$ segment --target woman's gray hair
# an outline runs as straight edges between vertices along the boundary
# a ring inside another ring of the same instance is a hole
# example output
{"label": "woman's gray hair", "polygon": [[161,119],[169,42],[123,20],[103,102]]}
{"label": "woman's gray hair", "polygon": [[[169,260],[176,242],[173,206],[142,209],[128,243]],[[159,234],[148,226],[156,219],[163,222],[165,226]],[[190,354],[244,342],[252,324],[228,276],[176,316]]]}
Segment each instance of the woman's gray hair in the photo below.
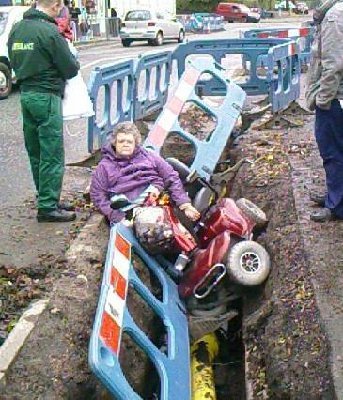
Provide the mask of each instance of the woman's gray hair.
{"label": "woman's gray hair", "polygon": [[121,133],[133,135],[135,142],[136,146],[140,144],[141,142],[141,135],[138,129],[134,123],[130,122],[122,122],[124,123],[120,123],[115,127],[111,136],[111,141],[113,145],[115,145],[117,137],[118,134]]}

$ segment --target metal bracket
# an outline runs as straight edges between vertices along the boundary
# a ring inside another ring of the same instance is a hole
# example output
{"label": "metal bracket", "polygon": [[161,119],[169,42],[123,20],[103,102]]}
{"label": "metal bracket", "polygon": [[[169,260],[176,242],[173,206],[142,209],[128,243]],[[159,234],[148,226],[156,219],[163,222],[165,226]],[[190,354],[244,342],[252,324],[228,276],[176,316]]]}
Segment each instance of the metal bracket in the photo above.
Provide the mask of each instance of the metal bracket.
{"label": "metal bracket", "polygon": [[216,193],[218,193],[219,197],[223,194],[223,190],[227,185],[235,176],[241,167],[244,163],[248,163],[252,164],[254,162],[248,159],[244,158],[243,158],[234,165],[225,169],[224,171],[217,173],[213,174],[210,181],[212,187],[215,189]]}

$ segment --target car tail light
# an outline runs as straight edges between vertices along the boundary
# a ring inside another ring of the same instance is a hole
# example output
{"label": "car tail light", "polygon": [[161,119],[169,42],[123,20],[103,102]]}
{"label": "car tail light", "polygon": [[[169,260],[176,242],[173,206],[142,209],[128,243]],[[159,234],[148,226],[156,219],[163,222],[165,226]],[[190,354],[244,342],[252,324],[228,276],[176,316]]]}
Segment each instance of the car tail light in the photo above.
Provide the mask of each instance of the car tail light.
{"label": "car tail light", "polygon": [[148,26],[154,26],[157,24],[154,22],[148,22]]}
{"label": "car tail light", "polygon": [[123,21],[121,24],[121,27],[126,27],[126,25]]}

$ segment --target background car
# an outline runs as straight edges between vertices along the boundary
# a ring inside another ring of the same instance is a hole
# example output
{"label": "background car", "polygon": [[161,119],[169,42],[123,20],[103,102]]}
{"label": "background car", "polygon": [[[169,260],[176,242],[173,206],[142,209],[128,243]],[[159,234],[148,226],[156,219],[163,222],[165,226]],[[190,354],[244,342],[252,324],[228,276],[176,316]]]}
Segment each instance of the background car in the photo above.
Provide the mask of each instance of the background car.
{"label": "background car", "polygon": [[7,98],[11,91],[12,87],[12,83],[15,78],[9,61],[7,43],[9,34],[14,24],[22,19],[24,12],[28,10],[28,7],[13,6],[5,7],[0,7],[0,100]]}
{"label": "background car", "polygon": [[215,10],[215,13],[221,16],[223,16],[226,21],[231,22],[259,22],[261,17],[258,12],[254,12],[244,4],[234,3],[219,3]]}
{"label": "background car", "polygon": [[132,10],[127,13],[121,25],[120,34],[121,40],[124,47],[128,47],[134,41],[148,41],[149,44],[158,46],[163,44],[164,40],[169,39],[175,39],[180,43],[184,42],[185,34],[185,28],[177,19],[170,14],[164,14],[160,12],[151,10]]}

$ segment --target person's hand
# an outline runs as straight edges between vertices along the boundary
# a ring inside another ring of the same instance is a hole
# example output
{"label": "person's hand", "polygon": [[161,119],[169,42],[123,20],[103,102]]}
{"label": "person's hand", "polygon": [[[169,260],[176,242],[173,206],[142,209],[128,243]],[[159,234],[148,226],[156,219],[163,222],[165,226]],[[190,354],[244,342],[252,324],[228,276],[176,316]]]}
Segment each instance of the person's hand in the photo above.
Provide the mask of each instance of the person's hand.
{"label": "person's hand", "polygon": [[186,217],[193,221],[195,221],[199,219],[200,218],[200,214],[198,210],[193,207],[191,203],[184,203],[179,207],[181,211],[182,211],[185,213]]}

